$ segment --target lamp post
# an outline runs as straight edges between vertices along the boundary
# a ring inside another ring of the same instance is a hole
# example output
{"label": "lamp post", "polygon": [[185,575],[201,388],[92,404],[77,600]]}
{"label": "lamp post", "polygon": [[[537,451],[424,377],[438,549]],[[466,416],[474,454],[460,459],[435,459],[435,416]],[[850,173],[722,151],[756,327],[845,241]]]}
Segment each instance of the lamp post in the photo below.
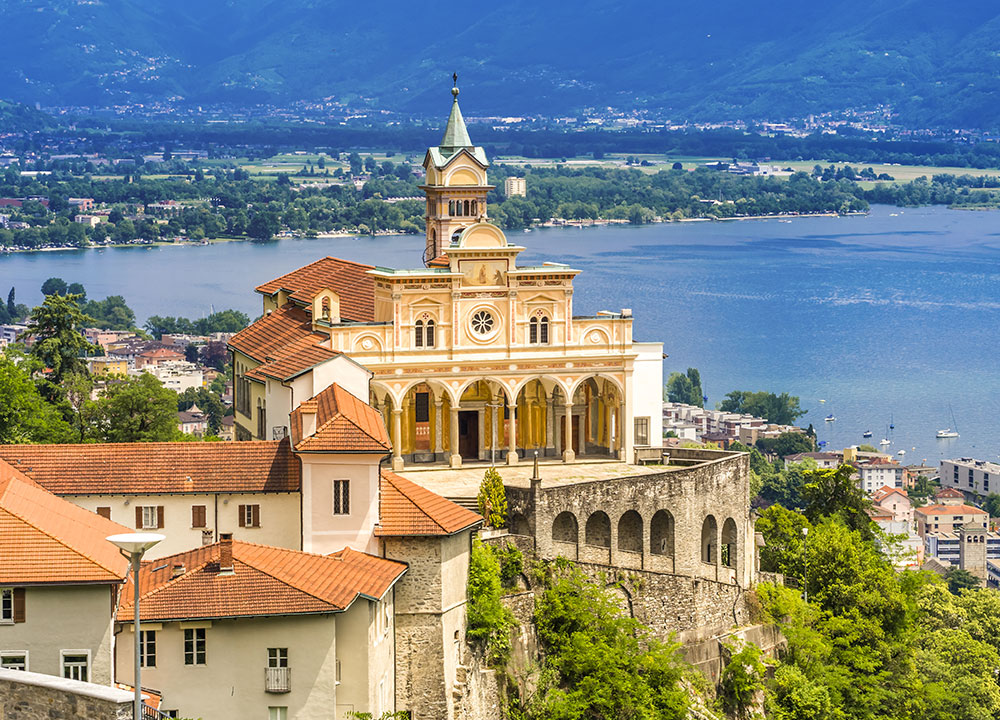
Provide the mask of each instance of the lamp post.
{"label": "lamp post", "polygon": [[139,595],[139,579],[140,561],[145,552],[166,538],[164,535],[156,533],[127,533],[108,536],[106,539],[119,548],[120,553],[130,559],[134,590],[134,628],[134,697],[133,720],[141,720],[142,716],[140,633]]}
{"label": "lamp post", "polygon": [[808,603],[807,566],[808,560],[807,549],[808,527],[802,527],[803,543],[803,583],[804,599],[806,603]]}

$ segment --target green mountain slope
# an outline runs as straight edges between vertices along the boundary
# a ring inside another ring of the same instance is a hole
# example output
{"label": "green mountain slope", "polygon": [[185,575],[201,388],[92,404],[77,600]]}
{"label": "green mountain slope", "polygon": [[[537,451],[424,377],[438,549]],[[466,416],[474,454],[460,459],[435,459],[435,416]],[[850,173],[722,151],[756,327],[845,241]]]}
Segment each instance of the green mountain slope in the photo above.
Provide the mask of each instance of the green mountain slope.
{"label": "green mountain slope", "polygon": [[667,0],[580,0],[572,5],[510,0],[475,7],[387,0],[369,4],[331,0],[0,0],[0,14],[8,31],[0,48],[0,95],[23,101],[98,104],[129,99],[251,102],[329,97],[352,101],[366,98],[383,106],[419,112],[439,111],[446,79],[457,69],[476,114],[569,113],[589,106],[654,107],[680,118],[778,117],[891,102],[910,123],[995,127],[1000,86],[1000,7],[993,1],[971,0],[956,7],[927,0],[829,0],[825,3],[803,3],[799,0],[724,0],[699,4]]}

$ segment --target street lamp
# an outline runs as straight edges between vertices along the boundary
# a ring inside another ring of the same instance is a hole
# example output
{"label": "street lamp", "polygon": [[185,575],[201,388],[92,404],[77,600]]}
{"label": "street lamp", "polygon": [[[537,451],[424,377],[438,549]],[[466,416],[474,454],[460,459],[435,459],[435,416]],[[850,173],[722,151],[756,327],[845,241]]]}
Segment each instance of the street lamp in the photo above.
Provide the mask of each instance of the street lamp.
{"label": "street lamp", "polygon": [[120,552],[130,560],[134,590],[134,699],[133,720],[141,720],[142,716],[140,636],[139,593],[139,579],[140,561],[145,552],[166,538],[164,535],[156,533],[127,533],[109,536],[105,539],[118,547]]}
{"label": "street lamp", "polygon": [[807,566],[808,558],[807,553],[807,549],[808,527],[802,527],[803,543],[803,583],[804,599],[806,603],[808,603]]}

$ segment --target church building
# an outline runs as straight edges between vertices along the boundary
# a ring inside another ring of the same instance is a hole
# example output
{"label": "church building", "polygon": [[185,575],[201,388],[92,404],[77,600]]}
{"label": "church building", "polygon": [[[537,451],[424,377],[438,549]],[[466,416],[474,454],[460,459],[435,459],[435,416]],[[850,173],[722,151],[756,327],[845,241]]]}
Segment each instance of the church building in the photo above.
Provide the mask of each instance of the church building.
{"label": "church building", "polygon": [[371,402],[386,418],[393,449],[393,470],[415,463],[459,465],[472,461],[514,463],[536,455],[572,462],[580,458],[613,458],[633,462],[635,448],[661,445],[662,344],[633,341],[631,309],[574,315],[573,284],[580,271],[563,264],[518,265],[518,257],[524,250],[487,219],[488,163],[484,149],[472,143],[458,104],[458,88],[454,88],[451,112],[442,142],[425,153],[426,231],[423,268],[401,269],[371,266],[327,257],[257,287],[263,298],[264,317],[233,338],[237,439],[274,439],[288,434],[290,415],[300,400],[315,396],[334,381]]}

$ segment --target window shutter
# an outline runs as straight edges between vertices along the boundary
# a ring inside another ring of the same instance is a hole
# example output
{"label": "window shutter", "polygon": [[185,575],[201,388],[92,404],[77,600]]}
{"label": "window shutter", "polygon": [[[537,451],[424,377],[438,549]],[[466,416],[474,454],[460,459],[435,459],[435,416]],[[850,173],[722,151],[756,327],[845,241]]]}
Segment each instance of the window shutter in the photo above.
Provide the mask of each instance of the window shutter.
{"label": "window shutter", "polygon": [[16,623],[24,623],[26,620],[25,597],[25,588],[14,588],[12,593],[13,599],[13,621]]}
{"label": "window shutter", "polygon": [[106,519],[111,519],[111,507],[97,507],[96,511],[98,515]]}
{"label": "window shutter", "polygon": [[260,527],[260,512],[259,514],[260,506],[256,504],[251,506],[252,508],[252,513],[253,527]]}
{"label": "window shutter", "polygon": [[157,528],[161,530],[164,526],[164,506],[157,506]]}
{"label": "window shutter", "polygon": [[202,528],[206,527],[206,507],[201,505],[192,506],[192,528]]}
{"label": "window shutter", "polygon": [[135,527],[138,529],[142,529],[142,523],[143,517],[142,506],[135,506]]}
{"label": "window shutter", "polygon": [[238,505],[238,521],[239,527],[245,527],[246,525],[245,519],[246,521],[245,505]]}

